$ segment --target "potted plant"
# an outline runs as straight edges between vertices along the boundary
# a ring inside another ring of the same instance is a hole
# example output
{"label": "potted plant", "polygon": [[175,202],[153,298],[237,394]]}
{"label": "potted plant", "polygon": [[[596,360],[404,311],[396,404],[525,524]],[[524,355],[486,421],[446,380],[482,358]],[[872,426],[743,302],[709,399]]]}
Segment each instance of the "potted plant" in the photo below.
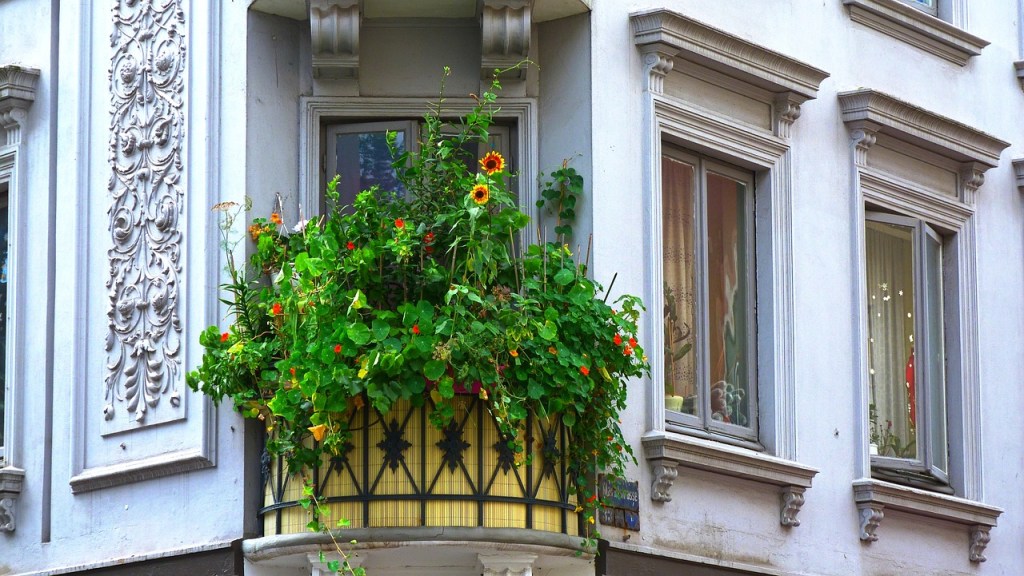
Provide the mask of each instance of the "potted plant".
{"label": "potted plant", "polygon": [[625,407],[627,380],[648,372],[647,360],[635,337],[642,303],[631,295],[612,300],[587,274],[587,261],[565,245],[583,180],[567,165],[554,172],[539,204],[555,208],[559,216],[557,241],[523,247],[518,234],[530,221],[509,191],[505,160],[496,152],[466,161],[467,144],[486,143],[496,104],[496,83],[454,127],[443,120],[443,97],[425,117],[420,152],[393,153],[404,194],[374,188],[360,193],[351,207],[338,206],[337,179],[327,186],[329,213],[288,230],[277,213],[253,221],[248,234],[255,246],[247,267],[233,264],[231,233],[240,206],[222,204],[229,281],[225,286],[229,326],[209,326],[199,338],[205,349],[201,365],[187,375],[188,386],[218,399],[228,396],[246,417],[262,420],[268,430],[267,451],[283,456],[291,473],[299,473],[342,451],[350,436],[348,415],[368,404],[384,415],[398,402],[433,403],[432,423],[441,429],[455,418],[453,398],[459,393],[473,393],[483,400],[515,452],[523,454],[521,431],[528,416],[559,420],[569,432],[568,464],[584,518],[592,525],[597,498],[590,482],[598,470],[617,475],[634,456],[619,427],[618,415]]}

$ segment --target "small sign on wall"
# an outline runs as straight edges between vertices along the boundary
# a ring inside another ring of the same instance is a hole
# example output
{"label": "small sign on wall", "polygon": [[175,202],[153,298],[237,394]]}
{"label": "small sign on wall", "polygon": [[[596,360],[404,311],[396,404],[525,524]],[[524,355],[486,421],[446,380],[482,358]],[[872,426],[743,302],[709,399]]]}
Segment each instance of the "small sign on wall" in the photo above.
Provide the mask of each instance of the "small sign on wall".
{"label": "small sign on wall", "polygon": [[629,481],[625,479],[614,479],[602,474],[599,478],[598,486],[599,496],[604,505],[599,512],[598,516],[602,525],[619,527],[628,530],[639,531],[639,500],[638,481]]}

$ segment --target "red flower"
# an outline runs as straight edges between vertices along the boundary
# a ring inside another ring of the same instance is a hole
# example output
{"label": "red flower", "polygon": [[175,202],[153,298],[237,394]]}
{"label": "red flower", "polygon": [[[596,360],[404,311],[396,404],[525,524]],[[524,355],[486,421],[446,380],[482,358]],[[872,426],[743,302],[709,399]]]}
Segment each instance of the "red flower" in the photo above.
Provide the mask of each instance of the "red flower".
{"label": "red flower", "polygon": [[348,250],[353,250],[355,249],[355,245],[352,241],[348,241],[346,246]]}
{"label": "red flower", "polygon": [[229,338],[229,334],[228,332],[224,332],[221,336],[221,342],[226,342]]}
{"label": "red flower", "polygon": [[631,347],[627,345],[623,350],[623,355],[628,356],[632,355],[633,351],[632,347]]}
{"label": "red flower", "polygon": [[295,377],[296,371],[294,367],[292,367],[289,369],[291,376]]}
{"label": "red flower", "polygon": [[272,311],[274,315],[280,315],[282,312],[282,307],[280,303],[279,302],[275,302],[272,307]]}
{"label": "red flower", "polygon": [[399,218],[394,221],[395,226],[399,229],[403,229],[405,225],[404,220],[400,218]]}
{"label": "red flower", "polygon": [[613,341],[616,346],[620,346],[622,343],[622,339],[620,335],[616,334],[613,339]]}
{"label": "red flower", "polygon": [[412,328],[412,332],[414,335],[418,335],[420,334],[420,330],[418,326],[418,324],[414,324],[414,325]]}
{"label": "red flower", "polygon": [[585,366],[581,366],[580,368],[580,372],[585,376],[588,376],[590,371],[589,372],[589,368]]}
{"label": "red flower", "polygon": [[596,501],[597,499],[597,494],[593,494],[587,498],[587,502],[590,503],[592,503]]}
{"label": "red flower", "polygon": [[629,345],[631,348],[635,348],[637,346],[637,342],[636,339],[631,337],[628,341]]}
{"label": "red flower", "polygon": [[336,344],[334,348],[334,353],[337,354],[341,353],[342,349],[342,347],[340,344]]}
{"label": "red flower", "polygon": [[433,243],[435,239],[435,235],[431,232],[427,232],[424,236],[423,239],[424,243],[429,245]]}

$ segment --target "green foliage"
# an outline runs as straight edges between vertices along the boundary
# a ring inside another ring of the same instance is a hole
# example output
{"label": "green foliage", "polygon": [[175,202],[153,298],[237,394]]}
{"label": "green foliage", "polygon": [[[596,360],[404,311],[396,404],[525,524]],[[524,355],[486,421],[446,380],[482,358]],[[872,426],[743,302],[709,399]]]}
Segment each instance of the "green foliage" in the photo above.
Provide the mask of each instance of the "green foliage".
{"label": "green foliage", "polygon": [[[516,438],[530,412],[543,418],[560,419],[570,431],[570,467],[589,520],[596,505],[587,481],[601,469],[616,475],[633,456],[621,433],[617,416],[625,408],[627,380],[650,370],[636,338],[641,301],[626,295],[609,304],[601,286],[586,276],[586,266],[562,242],[518,248],[520,232],[530,222],[507,189],[509,177],[499,156],[489,155],[471,172],[461,152],[469,144],[485,145],[497,102],[492,87],[457,127],[442,121],[443,99],[427,114],[419,152],[399,154],[394,164],[406,194],[372,188],[359,194],[350,210],[338,205],[337,178],[327,186],[329,214],[289,234],[277,214],[255,220],[248,230],[255,245],[247,271],[229,267],[230,281],[224,287],[232,321],[226,332],[212,326],[200,335],[205,351],[201,365],[187,376],[188,385],[217,399],[228,395],[245,416],[263,420],[270,434],[268,452],[283,455],[293,473],[315,465],[324,454],[336,454],[346,442],[348,414],[367,403],[384,413],[398,400],[434,403],[433,424],[444,427],[455,414],[451,400],[463,389],[477,389],[508,438]],[[558,235],[569,235],[583,181],[574,169],[563,164],[542,196],[558,206]]]}

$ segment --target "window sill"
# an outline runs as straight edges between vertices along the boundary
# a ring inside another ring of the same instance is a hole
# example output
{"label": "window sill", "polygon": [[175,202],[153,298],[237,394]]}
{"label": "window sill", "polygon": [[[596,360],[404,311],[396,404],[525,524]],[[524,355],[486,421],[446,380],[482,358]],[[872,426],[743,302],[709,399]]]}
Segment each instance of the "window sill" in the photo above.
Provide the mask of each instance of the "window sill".
{"label": "window sill", "polygon": [[883,518],[885,508],[916,515],[933,518],[967,526],[969,538],[969,557],[972,562],[985,562],[983,551],[989,540],[989,530],[996,525],[997,518],[1004,511],[997,507],[966,499],[922,490],[873,479],[861,479],[853,482],[854,498],[860,512],[860,539],[871,543],[879,538],[875,532]]}
{"label": "window sill", "polygon": [[0,532],[6,531],[13,532],[16,527],[16,520],[15,507],[23,487],[25,471],[12,467],[0,468]]}
{"label": "window sill", "polygon": [[848,9],[850,18],[854,21],[869,27],[961,66],[965,66],[969,59],[980,54],[982,49],[990,43],[945,21],[930,15],[898,0],[842,0]]}
{"label": "window sill", "polygon": [[696,438],[664,431],[653,431],[645,435],[642,440],[645,457],[652,467],[653,479],[651,491],[652,500],[660,502],[672,501],[669,492],[678,473],[678,467],[701,470],[760,483],[779,488],[781,501],[780,522],[783,526],[791,527],[800,525],[796,517],[804,501],[804,493],[819,470],[801,464],[708,439]]}

